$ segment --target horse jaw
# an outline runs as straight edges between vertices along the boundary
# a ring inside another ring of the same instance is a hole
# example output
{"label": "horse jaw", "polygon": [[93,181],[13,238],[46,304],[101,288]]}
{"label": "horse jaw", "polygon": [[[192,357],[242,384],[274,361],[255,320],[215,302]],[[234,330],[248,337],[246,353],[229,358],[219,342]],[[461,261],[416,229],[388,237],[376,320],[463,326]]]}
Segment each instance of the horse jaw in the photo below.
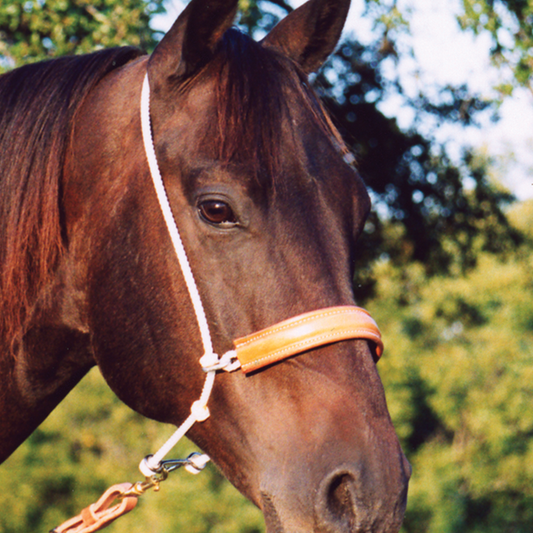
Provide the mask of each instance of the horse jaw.
{"label": "horse jaw", "polygon": [[[325,347],[273,366],[250,377],[237,374],[219,376],[211,408],[211,418],[193,430],[191,437],[209,453],[228,479],[263,511],[268,532],[314,533],[393,533],[399,531],[405,510],[408,481],[412,470],[400,447],[387,412],[383,389],[376,373],[370,352],[363,341],[352,341]],[[355,371],[361,379],[361,384],[356,384]]]}

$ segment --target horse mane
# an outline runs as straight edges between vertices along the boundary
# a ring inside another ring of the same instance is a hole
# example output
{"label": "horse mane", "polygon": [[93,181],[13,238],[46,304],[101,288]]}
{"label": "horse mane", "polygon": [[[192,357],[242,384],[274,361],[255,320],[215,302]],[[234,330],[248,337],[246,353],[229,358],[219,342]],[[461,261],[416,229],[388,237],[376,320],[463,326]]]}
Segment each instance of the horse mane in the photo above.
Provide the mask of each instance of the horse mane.
{"label": "horse mane", "polygon": [[[340,134],[333,124],[319,97],[311,86],[307,76],[295,62],[272,48],[262,45],[237,29],[230,29],[225,34],[219,45],[216,57],[206,68],[206,76],[216,76],[217,104],[217,118],[213,122],[216,129],[214,137],[218,160],[225,165],[237,161],[252,162],[251,172],[260,185],[275,188],[280,185],[281,166],[280,155],[288,148],[283,146],[286,130],[293,131],[293,126],[287,127],[287,120],[292,121],[293,114],[289,106],[289,96],[293,96],[291,102],[297,101],[318,128],[332,143],[341,154],[346,155],[349,151]],[[211,137],[208,142],[214,143]]]}
{"label": "horse mane", "polygon": [[104,50],[86,55],[65,57],[24,66],[0,76],[0,224],[2,228],[0,232],[0,336],[10,347],[20,330],[38,292],[48,281],[66,245],[62,225],[61,200],[61,182],[64,160],[69,141],[69,136],[76,111],[88,93],[105,75],[141,54],[139,50],[129,47]]}

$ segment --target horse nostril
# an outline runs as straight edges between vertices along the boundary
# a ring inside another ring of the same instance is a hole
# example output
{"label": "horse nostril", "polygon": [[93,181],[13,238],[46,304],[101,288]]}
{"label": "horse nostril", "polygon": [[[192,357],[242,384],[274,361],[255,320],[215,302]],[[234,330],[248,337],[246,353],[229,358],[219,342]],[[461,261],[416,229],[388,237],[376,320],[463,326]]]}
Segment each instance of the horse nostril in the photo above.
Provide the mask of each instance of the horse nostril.
{"label": "horse nostril", "polygon": [[400,530],[405,508],[407,488],[407,475],[393,476],[376,475],[375,471],[359,464],[338,468],[324,478],[319,488],[315,505],[315,511],[316,531],[323,533],[392,533]]}
{"label": "horse nostril", "polygon": [[355,520],[354,485],[354,481],[351,475],[347,474],[343,474],[334,478],[328,490],[327,497],[329,510],[339,522],[348,522],[351,526]]}
{"label": "horse nostril", "polygon": [[350,473],[344,472],[336,474],[326,484],[321,498],[322,502],[322,517],[328,523],[335,526],[333,531],[356,531],[357,516],[356,515],[357,500],[356,491],[356,481]]}

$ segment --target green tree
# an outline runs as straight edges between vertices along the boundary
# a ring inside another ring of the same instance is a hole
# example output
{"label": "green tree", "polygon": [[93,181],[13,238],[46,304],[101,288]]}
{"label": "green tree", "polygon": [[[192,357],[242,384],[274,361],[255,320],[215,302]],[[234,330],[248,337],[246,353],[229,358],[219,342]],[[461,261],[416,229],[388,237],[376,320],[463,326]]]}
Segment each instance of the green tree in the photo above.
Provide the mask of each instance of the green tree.
{"label": "green tree", "polygon": [[14,66],[68,54],[90,52],[100,48],[125,45],[130,45],[150,49],[156,43],[157,33],[148,25],[152,16],[163,11],[163,0],[90,0],[17,0],[0,0],[0,54],[4,59],[4,64]]}
{"label": "green tree", "polygon": [[[389,260],[378,264],[376,296],[368,306],[391,342],[379,367],[388,397],[390,411],[414,471],[410,487],[409,501],[404,530],[410,533],[422,533],[531,531],[533,527],[533,414],[531,407],[533,396],[533,258],[532,247],[522,247],[505,260],[480,251],[476,268],[457,276],[434,276],[429,280],[422,265],[413,263],[404,268],[395,267]],[[533,222],[530,205],[520,207],[521,223],[530,227]]]}
{"label": "green tree", "polygon": [[[492,38],[493,46],[491,53],[494,63],[499,66],[509,68],[512,73],[516,84],[527,87],[533,91],[531,80],[533,72],[533,2],[529,0],[462,0],[463,11],[458,18],[461,28],[473,31],[476,35],[487,31]],[[513,82],[499,86],[503,94],[511,94],[513,87]]]}
{"label": "green tree", "polygon": [[[117,483],[138,481],[143,479],[136,466],[143,457],[159,448],[172,432],[174,428],[142,418],[119,401],[109,389],[95,368],[33,434],[0,468],[0,484],[10,489],[0,491],[0,531],[7,533],[45,532],[74,516],[97,499],[110,486]],[[256,533],[265,529],[260,511],[237,492],[211,464],[200,475],[194,476],[184,471],[176,471],[162,484],[159,492],[150,491],[143,495],[135,509],[112,525],[108,530],[116,533],[174,533],[179,530],[194,533]],[[183,442],[172,453],[177,457],[185,457],[195,449],[191,443]]]}
{"label": "green tree", "polygon": [[375,204],[382,215],[375,213],[363,236],[359,270],[364,273],[366,266],[385,252],[395,263],[423,262],[428,273],[435,274],[474,267],[476,260],[474,241],[478,241],[482,250],[502,253],[520,243],[520,234],[508,224],[504,208],[514,200],[511,194],[493,183],[490,172],[491,162],[466,150],[459,165],[447,156],[446,147],[437,143],[431,133],[421,133],[422,123],[435,118],[438,123],[449,122],[465,127],[475,125],[477,114],[486,111],[490,104],[469,93],[467,87],[448,87],[442,90],[437,102],[423,95],[408,102],[417,112],[418,119],[407,132],[400,129],[395,120],[384,115],[379,106],[391,92],[401,90],[397,81],[386,77],[383,71],[394,49],[390,39],[384,50],[382,38],[369,47],[350,39],[343,43],[316,81],[327,105],[345,138],[358,158],[358,167],[373,195]]}

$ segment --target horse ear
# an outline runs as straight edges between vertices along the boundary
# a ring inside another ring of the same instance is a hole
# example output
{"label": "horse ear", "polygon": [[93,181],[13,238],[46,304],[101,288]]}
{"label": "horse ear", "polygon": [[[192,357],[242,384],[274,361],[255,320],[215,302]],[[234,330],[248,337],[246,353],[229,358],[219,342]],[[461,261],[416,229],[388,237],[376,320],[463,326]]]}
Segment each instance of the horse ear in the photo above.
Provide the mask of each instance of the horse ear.
{"label": "horse ear", "polygon": [[237,8],[238,0],[192,0],[178,18],[168,32],[157,46],[150,58],[148,65],[148,70],[151,81],[155,87],[170,78],[174,79],[190,76],[210,60],[218,43],[224,34],[231,26],[234,20]]}
{"label": "horse ear", "polygon": [[300,64],[306,73],[316,72],[327,58],[333,51],[340,37],[350,6],[350,0],[309,0],[278,23],[273,29],[262,41],[263,45],[277,49]]}

